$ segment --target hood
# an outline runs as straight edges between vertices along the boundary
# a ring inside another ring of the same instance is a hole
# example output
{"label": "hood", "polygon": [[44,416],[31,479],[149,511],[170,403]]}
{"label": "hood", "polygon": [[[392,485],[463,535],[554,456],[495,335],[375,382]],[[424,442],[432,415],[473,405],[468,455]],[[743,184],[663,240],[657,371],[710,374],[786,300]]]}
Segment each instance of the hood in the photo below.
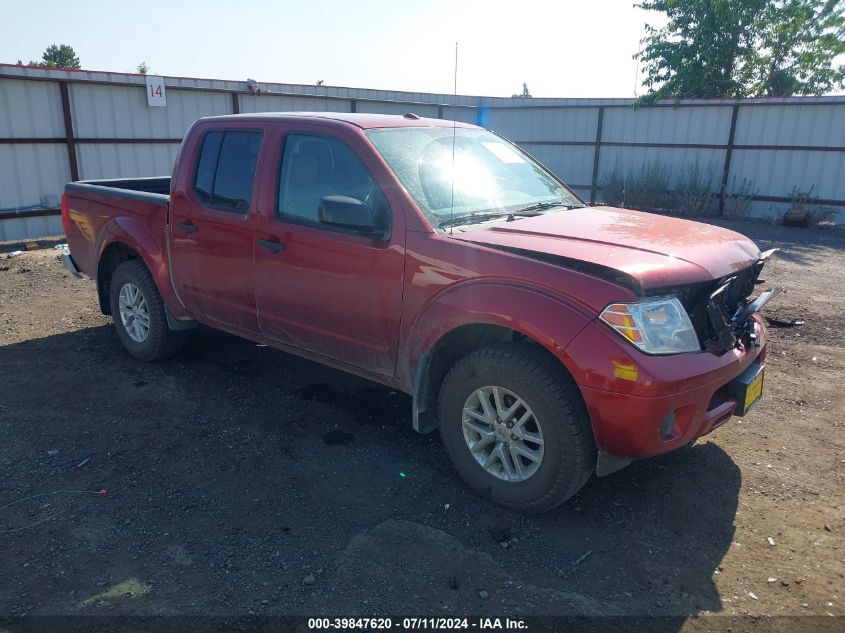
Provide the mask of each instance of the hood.
{"label": "hood", "polygon": [[707,224],[649,213],[609,207],[587,207],[481,226],[472,226],[452,234],[455,238],[558,264],[614,280],[640,291],[656,288],[708,281],[730,275],[749,266],[759,259],[760,251],[752,241],[739,233]]}

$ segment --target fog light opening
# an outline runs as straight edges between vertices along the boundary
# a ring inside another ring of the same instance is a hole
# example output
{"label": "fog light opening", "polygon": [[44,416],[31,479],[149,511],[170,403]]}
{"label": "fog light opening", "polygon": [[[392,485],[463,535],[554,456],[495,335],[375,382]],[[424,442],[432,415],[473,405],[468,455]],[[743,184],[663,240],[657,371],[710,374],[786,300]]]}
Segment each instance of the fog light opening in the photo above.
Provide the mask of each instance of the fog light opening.
{"label": "fog light opening", "polygon": [[677,427],[675,425],[676,419],[676,415],[675,411],[673,411],[667,414],[662,423],[660,429],[660,438],[665,441],[671,439],[679,434]]}

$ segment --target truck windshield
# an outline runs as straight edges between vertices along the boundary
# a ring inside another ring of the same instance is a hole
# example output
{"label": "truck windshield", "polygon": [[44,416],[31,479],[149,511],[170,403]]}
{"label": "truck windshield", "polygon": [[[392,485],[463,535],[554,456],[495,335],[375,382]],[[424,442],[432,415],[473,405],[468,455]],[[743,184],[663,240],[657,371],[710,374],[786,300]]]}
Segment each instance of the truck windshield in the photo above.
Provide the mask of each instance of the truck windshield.
{"label": "truck windshield", "polygon": [[433,226],[437,229],[443,223],[455,223],[455,219],[470,215],[487,218],[497,213],[505,214],[530,207],[540,212],[558,207],[583,207],[583,203],[571,193],[541,166],[515,146],[492,133],[479,129],[456,128],[453,153],[453,129],[449,127],[372,128],[365,133]]}

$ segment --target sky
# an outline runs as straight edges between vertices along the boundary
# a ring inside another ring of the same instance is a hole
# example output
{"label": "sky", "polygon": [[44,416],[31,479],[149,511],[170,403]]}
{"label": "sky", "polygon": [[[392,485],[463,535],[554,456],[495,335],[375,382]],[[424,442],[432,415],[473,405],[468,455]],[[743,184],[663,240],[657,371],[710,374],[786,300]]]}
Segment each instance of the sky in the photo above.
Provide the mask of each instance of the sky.
{"label": "sky", "polygon": [[638,89],[637,64],[631,57],[638,50],[646,22],[662,27],[662,15],[633,8],[633,0],[484,0],[359,0],[352,2],[317,0],[206,0],[202,2],[43,0],[36,5],[18,0],[0,0],[0,62],[40,60],[43,50],[52,43],[72,45],[85,69],[134,72],[141,61],[147,62],[151,74],[309,84],[322,80],[326,85],[408,91],[450,93],[454,90],[455,46],[458,42],[458,93],[471,95],[508,96],[521,91],[525,82],[534,97],[632,97]]}

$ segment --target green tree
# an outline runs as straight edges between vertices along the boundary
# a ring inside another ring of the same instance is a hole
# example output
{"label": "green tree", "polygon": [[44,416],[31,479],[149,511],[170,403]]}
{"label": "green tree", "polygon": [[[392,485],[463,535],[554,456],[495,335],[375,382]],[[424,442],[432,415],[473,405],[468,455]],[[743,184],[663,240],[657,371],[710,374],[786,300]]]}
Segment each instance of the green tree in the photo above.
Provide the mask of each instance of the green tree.
{"label": "green tree", "polygon": [[818,94],[830,92],[845,85],[845,65],[835,65],[836,57],[845,54],[845,3],[840,0],[787,0],[778,2],[770,2],[761,20],[760,44],[750,64],[756,82],[751,87],[752,94],[764,94],[770,96],[780,96]]}
{"label": "green tree", "polygon": [[759,95],[821,94],[845,85],[845,66],[835,64],[836,57],[845,51],[845,0],[642,0],[636,7],[666,14],[670,21],[659,30],[647,24],[641,52],[633,56],[643,64],[643,85],[649,89],[644,102],[659,98],[720,97],[736,98]]}
{"label": "green tree", "polygon": [[144,75],[148,74],[149,70],[149,67],[145,61],[142,61],[137,67],[137,72],[140,74]]}
{"label": "green tree", "polygon": [[54,68],[62,68],[81,69],[80,61],[71,46],[63,44],[61,45],[51,44],[45,51],[42,56],[42,62],[37,62],[31,61],[28,65]]}

